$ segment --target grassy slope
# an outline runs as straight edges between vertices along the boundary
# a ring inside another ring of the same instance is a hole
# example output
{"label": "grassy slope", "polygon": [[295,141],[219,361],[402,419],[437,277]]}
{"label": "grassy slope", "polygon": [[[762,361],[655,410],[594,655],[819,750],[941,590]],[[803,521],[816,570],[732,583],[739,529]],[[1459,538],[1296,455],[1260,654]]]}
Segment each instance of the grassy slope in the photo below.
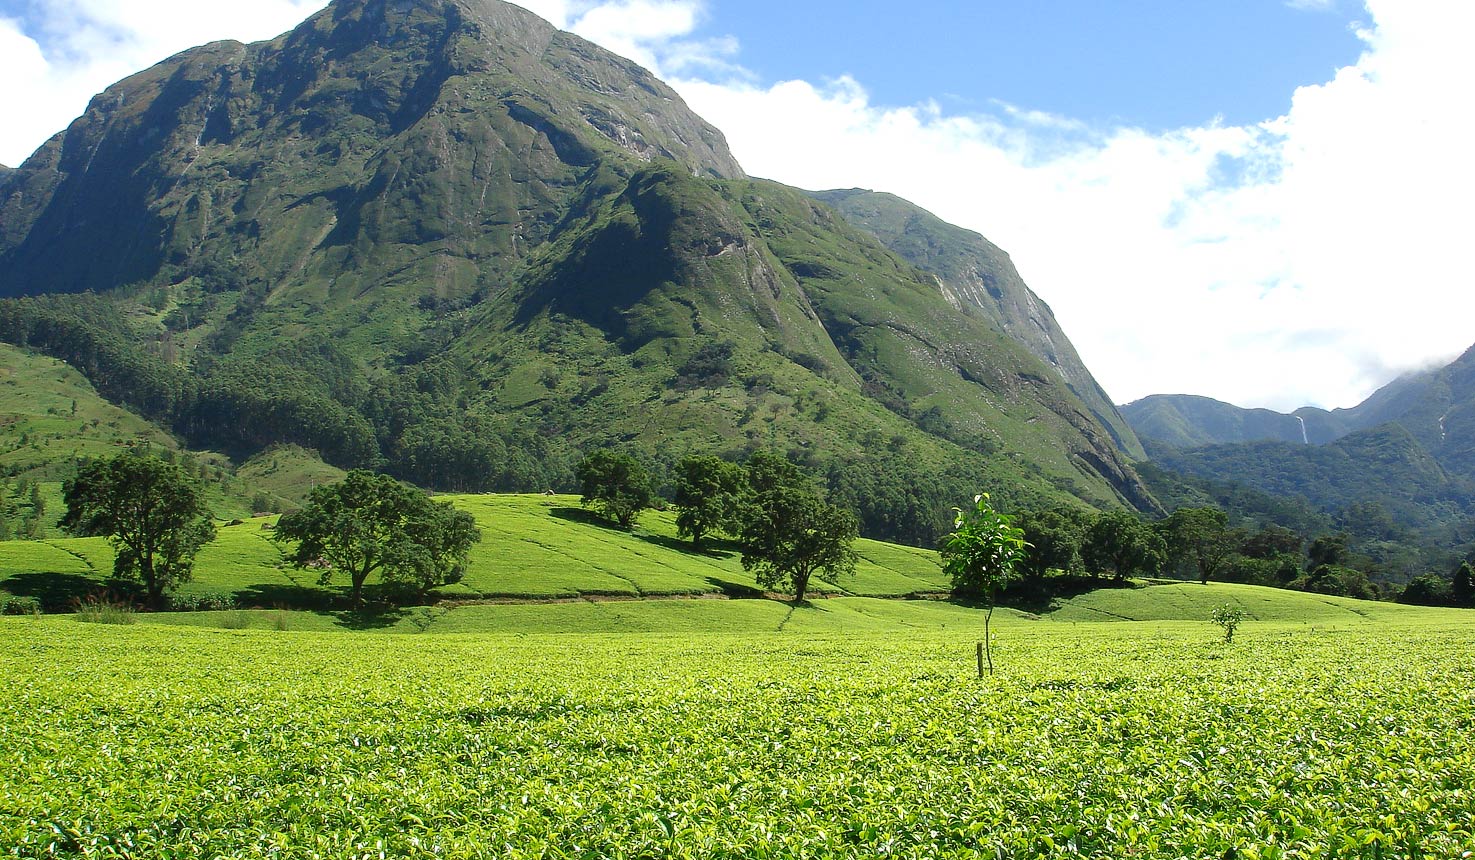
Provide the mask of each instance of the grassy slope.
{"label": "grassy slope", "polygon": [[[71,476],[76,461],[113,456],[128,445],[138,444],[185,458],[193,473],[202,480],[209,506],[219,518],[235,518],[251,514],[251,497],[263,493],[272,498],[274,508],[302,500],[304,487],[340,479],[343,472],[324,464],[313,453],[289,447],[264,452],[232,475],[228,459],[211,452],[187,452],[173,437],[132,412],[106,401],[76,369],[60,361],[0,342],[0,476],[40,484],[46,513],[42,538],[59,537],[56,523],[64,511],[61,493],[62,481]],[[28,499],[18,497],[13,500],[29,509]]]}
{"label": "grassy slope", "polygon": [[[401,631],[637,632],[937,629],[980,624],[980,613],[945,602],[867,599],[943,592],[947,586],[934,552],[864,540],[856,545],[861,559],[856,575],[839,583],[816,583],[816,596],[838,597],[795,611],[780,601],[667,600],[639,601],[634,598],[754,596],[758,590],[733,547],[719,544],[698,554],[676,538],[673,512],[647,512],[632,533],[603,526],[568,496],[484,495],[447,497],[475,515],[485,537],[473,550],[465,580],[439,594],[454,601],[495,599],[563,601],[552,604],[420,607],[371,618],[293,612],[290,624],[294,629],[335,629],[358,626]],[[1334,625],[1458,616],[1445,612],[1241,585],[1171,583],[1132,589],[1104,589],[1064,601],[1043,618],[1058,622],[1127,621],[1205,621],[1214,607],[1229,603],[1245,607],[1250,622]],[[197,560],[196,579],[179,590],[182,597],[223,596],[255,607],[325,606],[343,585],[319,586],[316,573],[281,566],[281,552],[270,539],[269,518],[223,526]],[[103,538],[0,542],[0,590],[38,596],[55,609],[100,590],[112,567],[113,551]],[[276,626],[281,614],[266,612],[150,615],[150,621],[217,626]],[[1001,609],[998,619],[1034,619],[1027,614]]]}
{"label": "grassy slope", "polygon": [[[758,588],[731,547],[716,546],[699,554],[677,539],[673,512],[647,512],[632,533],[607,527],[578,507],[577,496],[488,495],[446,497],[475,515],[484,537],[473,549],[464,581],[439,593],[443,598],[569,598],[585,595],[628,597],[687,595],[753,594]],[[204,548],[197,560],[195,579],[180,590],[182,596],[227,595],[252,606],[319,605],[334,592],[318,585],[315,573],[281,567],[281,553],[269,537],[269,517],[221,527],[216,541]],[[98,590],[111,570],[114,554],[104,538],[62,538],[39,542],[0,542],[0,590],[40,596],[56,608]],[[861,559],[855,576],[841,583],[815,582],[814,592],[882,596],[944,591],[947,586],[933,552],[861,539],[856,546]]]}

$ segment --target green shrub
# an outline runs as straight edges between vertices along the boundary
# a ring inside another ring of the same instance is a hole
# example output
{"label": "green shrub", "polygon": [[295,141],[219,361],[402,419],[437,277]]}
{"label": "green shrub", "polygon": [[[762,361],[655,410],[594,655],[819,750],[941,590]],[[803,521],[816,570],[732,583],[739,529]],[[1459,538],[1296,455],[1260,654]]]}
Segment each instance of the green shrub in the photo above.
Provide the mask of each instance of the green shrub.
{"label": "green shrub", "polygon": [[232,596],[216,594],[190,595],[186,596],[174,595],[169,597],[169,609],[176,611],[219,611],[237,609],[238,605]]}
{"label": "green shrub", "polygon": [[1225,642],[1231,642],[1237,628],[1246,617],[1245,611],[1242,607],[1226,604],[1213,610],[1211,620],[1222,628],[1225,634]]}
{"label": "green shrub", "polygon": [[33,596],[18,596],[0,592],[0,615],[38,615],[42,613],[42,606],[40,600]]}
{"label": "green shrub", "polygon": [[105,596],[93,596],[83,600],[78,604],[75,615],[77,621],[89,623],[126,625],[136,623],[136,611],[131,605],[113,600]]}

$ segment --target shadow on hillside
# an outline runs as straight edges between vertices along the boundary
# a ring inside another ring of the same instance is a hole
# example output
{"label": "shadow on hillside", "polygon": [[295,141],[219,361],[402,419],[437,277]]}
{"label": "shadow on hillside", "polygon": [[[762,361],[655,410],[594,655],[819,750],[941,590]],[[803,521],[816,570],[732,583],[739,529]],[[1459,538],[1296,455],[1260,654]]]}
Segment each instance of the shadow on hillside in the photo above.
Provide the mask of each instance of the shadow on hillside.
{"label": "shadow on hillside", "polygon": [[[1135,589],[1142,586],[1132,581],[1086,576],[1052,576],[1044,579],[1028,578],[1012,584],[998,598],[997,605],[1036,614],[1044,614],[1059,608],[1059,603],[1099,590]],[[964,598],[953,598],[951,602],[966,606],[983,607],[984,601]]]}
{"label": "shadow on hillside", "polygon": [[0,590],[21,597],[32,597],[39,601],[43,611],[50,613],[70,611],[78,603],[87,597],[109,589],[116,585],[127,586],[123,583],[101,583],[95,579],[76,574],[51,572],[33,573],[15,574],[0,582]]}
{"label": "shadow on hillside", "polygon": [[642,534],[635,537],[643,541],[670,550],[684,554],[713,559],[721,559],[730,558],[736,555],[736,545],[729,541],[709,540],[700,548],[694,548],[690,542],[662,535]]}
{"label": "shadow on hillside", "polygon": [[345,610],[335,614],[335,622],[338,626],[352,630],[380,630],[394,627],[418,607],[391,607],[379,605],[369,605],[358,609]]}
{"label": "shadow on hillside", "polygon": [[596,527],[629,535],[629,532],[592,511],[581,508],[567,507],[556,507],[548,509],[550,516],[568,521]]}
{"label": "shadow on hillside", "polygon": [[245,607],[268,608],[285,607],[313,611],[329,610],[335,602],[332,595],[322,589],[292,584],[272,583],[262,583],[252,585],[234,592],[233,597],[238,604]]}
{"label": "shadow on hillside", "polygon": [[733,582],[716,577],[705,577],[705,581],[717,588],[726,596],[733,599],[759,599],[767,597],[764,591],[750,584]]}

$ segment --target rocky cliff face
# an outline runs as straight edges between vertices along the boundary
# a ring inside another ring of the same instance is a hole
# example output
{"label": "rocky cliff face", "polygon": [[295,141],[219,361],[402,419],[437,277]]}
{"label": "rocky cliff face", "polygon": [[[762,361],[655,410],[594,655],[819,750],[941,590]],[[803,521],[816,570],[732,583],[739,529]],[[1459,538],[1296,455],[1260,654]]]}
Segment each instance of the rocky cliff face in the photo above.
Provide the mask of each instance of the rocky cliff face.
{"label": "rocky cliff face", "polygon": [[1088,408],[1093,418],[1108,430],[1117,446],[1131,458],[1146,459],[1135,433],[1094,378],[1055,319],[1050,307],[1025,284],[1006,253],[977,233],[947,223],[919,207],[893,195],[857,189],[815,192],[811,195],[837,208],[847,219],[878,238],[888,248],[935,277],[945,297],[959,312],[983,314],[1053,370]]}

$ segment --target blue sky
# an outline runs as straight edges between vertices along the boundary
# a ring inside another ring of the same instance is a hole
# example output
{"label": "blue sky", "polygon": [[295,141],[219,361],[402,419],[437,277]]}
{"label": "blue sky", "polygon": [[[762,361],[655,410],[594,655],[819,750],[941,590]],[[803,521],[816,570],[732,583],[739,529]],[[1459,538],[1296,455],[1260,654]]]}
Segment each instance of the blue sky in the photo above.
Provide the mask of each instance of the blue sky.
{"label": "blue sky", "polygon": [[1098,0],[990,0],[966,3],[917,0],[905,4],[718,0],[710,5],[697,36],[735,36],[741,44],[741,63],[765,80],[822,79],[847,74],[865,83],[875,102],[904,105],[935,98],[951,109],[978,111],[996,100],[1098,124],[1123,122],[1159,131],[1221,118],[1228,123],[1252,123],[1284,114],[1296,87],[1327,81],[1337,68],[1354,63],[1363,48],[1351,26],[1366,13],[1359,4],[1292,6],[1278,0],[1131,0],[1109,3]]}
{"label": "blue sky", "polygon": [[[864,187],[894,192],[989,238],[1009,252],[1025,279],[1052,308],[1094,374],[1118,403],[1155,393],[1201,393],[1247,407],[1351,406],[1402,372],[1446,362],[1475,342],[1475,264],[1467,250],[1475,229],[1475,113],[1469,110],[1475,6],[1470,0],[1086,0],[787,2],[765,0],[527,0],[521,3],[554,23],[650,67],[723,132],[748,173],[805,188]],[[323,6],[320,0],[0,0],[0,162],[13,165],[81,112],[92,94],[125,75],[206,40],[270,38]]]}

